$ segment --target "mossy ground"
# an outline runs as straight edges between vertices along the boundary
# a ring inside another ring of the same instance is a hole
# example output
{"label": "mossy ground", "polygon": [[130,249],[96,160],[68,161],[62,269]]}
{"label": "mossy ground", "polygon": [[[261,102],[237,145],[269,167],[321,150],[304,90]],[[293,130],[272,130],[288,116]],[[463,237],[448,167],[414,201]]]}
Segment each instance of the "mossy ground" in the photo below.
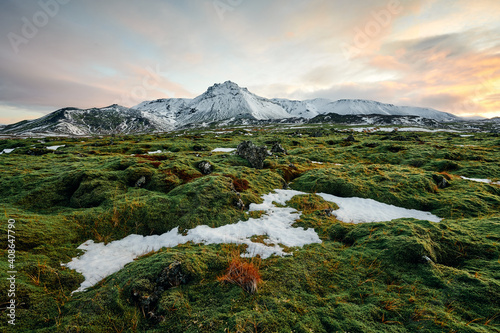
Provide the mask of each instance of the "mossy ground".
{"label": "mossy ground", "polygon": [[[6,242],[7,219],[16,219],[17,318],[15,330],[8,326],[5,314],[0,324],[1,330],[21,332],[281,332],[500,332],[500,186],[463,180],[459,176],[500,180],[500,138],[487,133],[466,137],[453,133],[358,133],[355,142],[343,140],[348,136],[334,127],[325,126],[308,129],[287,129],[271,127],[228,130],[218,134],[205,130],[153,135],[82,138],[46,138],[44,144],[35,139],[0,141],[0,150],[18,147],[14,152],[0,156],[0,206],[5,214],[1,239]],[[236,207],[240,198],[247,207],[251,202],[261,202],[260,195],[288,185],[311,194],[293,198],[286,204],[304,212],[295,225],[315,228],[323,242],[293,250],[291,256],[271,258],[259,261],[262,278],[258,293],[250,295],[237,286],[218,282],[217,278],[225,273],[235,246],[187,244],[145,255],[83,293],[70,294],[83,280],[81,275],[60,265],[80,253],[76,247],[89,238],[104,243],[132,234],[160,234],[178,226],[184,231],[202,223],[215,227],[258,215]],[[342,196],[361,196],[404,207],[430,211],[445,219],[440,223],[403,219],[387,222],[355,225],[339,222],[324,210],[337,208],[313,193],[324,192]],[[252,169],[244,159],[227,153],[210,153],[216,147],[236,147],[241,141],[250,139],[259,145],[278,140],[289,152],[268,158],[262,170]],[[137,300],[133,293],[152,294],[163,269],[175,261],[180,262],[187,277],[185,284],[163,291],[154,306],[152,317]],[[7,301],[7,252],[4,245],[0,270],[3,309]],[[196,168],[200,161],[208,161],[215,167],[212,174],[204,175]],[[438,188],[439,176],[448,179],[450,187]],[[50,145],[66,145],[55,152],[43,148]],[[158,150],[165,153],[152,155],[147,153]],[[145,184],[136,186],[142,177]]]}

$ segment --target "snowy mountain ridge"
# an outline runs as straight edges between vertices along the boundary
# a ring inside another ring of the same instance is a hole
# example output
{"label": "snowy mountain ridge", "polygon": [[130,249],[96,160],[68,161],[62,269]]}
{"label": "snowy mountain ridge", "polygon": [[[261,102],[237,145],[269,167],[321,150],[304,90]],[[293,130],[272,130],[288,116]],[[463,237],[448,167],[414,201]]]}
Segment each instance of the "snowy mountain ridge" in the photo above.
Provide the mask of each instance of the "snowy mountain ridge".
{"label": "snowy mountain ridge", "polygon": [[332,100],[320,98],[301,101],[275,98],[269,99],[258,96],[230,81],[210,86],[204,93],[192,99],[182,98],[161,99],[143,102],[131,108],[115,105],[102,108],[81,109],[75,108],[64,108],[37,119],[4,126],[0,126],[0,133],[14,135],[31,135],[35,134],[52,135],[100,135],[124,133],[164,132],[187,126],[194,127],[209,123],[216,123],[230,120],[231,122],[260,121],[281,122],[289,120],[295,122],[308,121],[322,115],[335,114],[343,116],[366,116],[369,123],[377,120],[373,115],[402,117],[418,117],[440,122],[453,122],[463,120],[455,115],[428,108],[398,106],[368,100],[350,99]]}
{"label": "snowy mountain ridge", "polygon": [[321,114],[334,113],[342,115],[367,115],[372,114],[402,116],[419,116],[443,122],[459,121],[460,118],[452,114],[428,108],[405,106],[397,106],[369,100],[351,99],[332,100],[320,98],[301,101],[276,98],[268,99],[258,96],[230,81],[210,86],[205,93],[193,99],[164,99],[141,103],[133,108],[155,114],[156,110],[171,109],[170,115],[179,127],[187,124],[220,121],[233,118],[238,119],[253,119],[258,120],[300,117],[309,119]]}
{"label": "snowy mountain ridge", "polygon": [[115,104],[107,107],[101,108],[81,109],[69,107],[58,110],[40,118],[29,121],[25,120],[11,125],[7,125],[0,129],[1,133],[6,134],[29,135],[37,134],[56,135],[90,135],[97,134],[101,135],[124,133],[132,133],[158,130],[164,126],[165,122],[162,118],[155,122],[155,116],[150,116],[141,111],[120,106]]}

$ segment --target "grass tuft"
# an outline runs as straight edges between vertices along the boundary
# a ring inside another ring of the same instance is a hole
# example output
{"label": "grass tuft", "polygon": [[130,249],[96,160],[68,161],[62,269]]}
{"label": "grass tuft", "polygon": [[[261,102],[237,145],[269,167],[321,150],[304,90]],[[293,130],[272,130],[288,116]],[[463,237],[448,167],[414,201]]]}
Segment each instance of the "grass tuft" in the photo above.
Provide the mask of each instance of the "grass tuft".
{"label": "grass tuft", "polygon": [[259,264],[254,264],[254,260],[250,262],[240,257],[239,253],[235,253],[233,256],[225,274],[217,278],[218,281],[224,283],[229,283],[237,285],[249,294],[253,294],[257,292],[258,288],[258,284],[262,282],[261,276],[259,272]]}

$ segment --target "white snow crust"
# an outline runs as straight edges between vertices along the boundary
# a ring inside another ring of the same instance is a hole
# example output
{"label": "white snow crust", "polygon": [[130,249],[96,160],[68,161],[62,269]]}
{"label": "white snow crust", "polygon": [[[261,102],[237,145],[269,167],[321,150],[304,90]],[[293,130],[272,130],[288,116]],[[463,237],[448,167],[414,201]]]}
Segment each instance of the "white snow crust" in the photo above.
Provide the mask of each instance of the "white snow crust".
{"label": "white snow crust", "polygon": [[[204,225],[200,225],[183,235],[175,228],[161,235],[144,236],[132,234],[122,239],[105,244],[89,240],[79,246],[86,253],[63,265],[80,272],[86,279],[76,291],[82,291],[108,276],[122,269],[126,264],[131,262],[140,255],[166,247],[172,247],[189,242],[205,244],[212,244],[231,243],[247,245],[247,251],[243,256],[254,256],[259,255],[263,258],[267,258],[272,255],[288,255],[281,246],[294,247],[301,247],[308,244],[321,243],[319,236],[313,229],[307,229],[292,226],[299,217],[301,212],[289,207],[278,207],[275,203],[284,205],[294,196],[307,193],[293,190],[279,190],[263,196],[263,203],[250,205],[250,211],[262,211],[266,213],[259,218],[250,218],[249,220],[214,228]],[[333,212],[338,219],[345,222],[362,223],[368,222],[387,221],[398,218],[407,217],[439,222],[439,218],[427,212],[402,208],[381,203],[371,199],[353,198],[343,198],[323,193],[317,193],[327,201],[335,202],[340,208]],[[250,238],[255,235],[266,235],[265,244],[252,242]]]}

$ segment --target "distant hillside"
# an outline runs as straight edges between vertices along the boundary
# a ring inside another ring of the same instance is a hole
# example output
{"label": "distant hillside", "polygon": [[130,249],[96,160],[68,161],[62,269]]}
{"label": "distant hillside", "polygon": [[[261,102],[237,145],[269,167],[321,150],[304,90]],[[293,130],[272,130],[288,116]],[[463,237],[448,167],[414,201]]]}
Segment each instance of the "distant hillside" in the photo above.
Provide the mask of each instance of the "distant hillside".
{"label": "distant hillside", "polygon": [[0,129],[0,132],[4,134],[19,134],[28,135],[32,134],[65,135],[84,135],[101,134],[132,133],[149,132],[163,129],[162,123],[146,118],[141,111],[131,109],[116,105],[101,108],[82,109],[74,108],[66,108],[58,110],[38,119],[22,121],[11,125],[7,125]]}

